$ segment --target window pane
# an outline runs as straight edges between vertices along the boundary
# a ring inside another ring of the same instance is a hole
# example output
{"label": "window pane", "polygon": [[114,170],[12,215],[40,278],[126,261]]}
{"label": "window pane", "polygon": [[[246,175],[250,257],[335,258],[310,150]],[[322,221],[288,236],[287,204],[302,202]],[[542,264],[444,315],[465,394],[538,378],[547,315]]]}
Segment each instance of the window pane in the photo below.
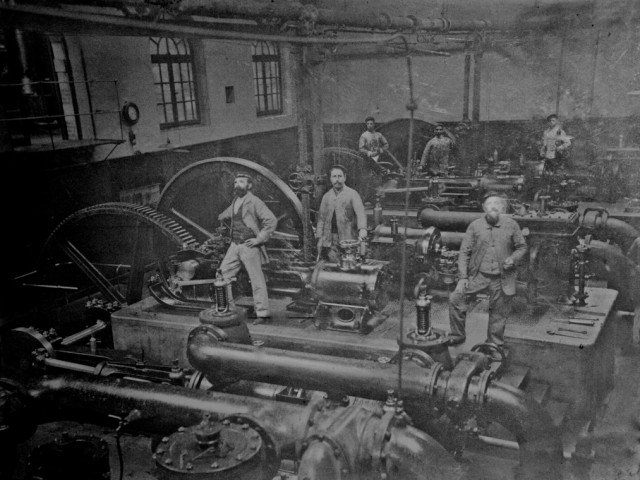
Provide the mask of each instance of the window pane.
{"label": "window pane", "polygon": [[193,70],[193,61],[190,55],[191,50],[188,42],[182,39],[151,37],[150,42],[151,60],[155,86],[155,90],[161,114],[162,123],[175,125],[184,122],[192,121],[198,119],[196,93]]}
{"label": "window pane", "polygon": [[165,105],[165,118],[167,123],[170,123],[174,121],[174,117],[173,112],[172,105]]}

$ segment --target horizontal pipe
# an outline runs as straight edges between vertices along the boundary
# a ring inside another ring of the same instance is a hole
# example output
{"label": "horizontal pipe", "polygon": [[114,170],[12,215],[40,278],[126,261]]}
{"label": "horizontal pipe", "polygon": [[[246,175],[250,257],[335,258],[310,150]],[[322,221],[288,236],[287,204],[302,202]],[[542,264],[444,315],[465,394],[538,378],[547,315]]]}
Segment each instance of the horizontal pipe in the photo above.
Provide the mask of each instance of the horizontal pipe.
{"label": "horizontal pipe", "polygon": [[253,41],[267,40],[277,42],[308,44],[340,44],[379,43],[384,41],[388,38],[343,38],[311,37],[280,35],[265,33],[241,32],[222,30],[214,26],[196,26],[172,23],[167,21],[157,20],[153,22],[112,15],[91,13],[39,6],[21,5],[8,5],[0,3],[0,9],[5,25],[10,25],[18,27],[32,26],[38,23],[55,25],[59,22],[70,22],[68,29],[74,31],[93,27],[106,27],[111,35],[119,35],[151,36],[164,35],[208,38],[224,40]]}
{"label": "horizontal pipe", "polygon": [[220,16],[230,15],[253,18],[276,18],[287,21],[307,20],[319,24],[378,29],[383,30],[415,30],[430,31],[473,30],[486,29],[490,27],[489,23],[483,20],[454,21],[444,18],[429,19],[404,16],[392,16],[382,12],[363,12],[317,8],[313,5],[296,2],[277,3],[271,2],[266,3],[248,0],[182,0],[179,5],[181,13]]}
{"label": "horizontal pipe", "polygon": [[106,422],[109,414],[124,416],[134,409],[140,410],[142,418],[130,426],[130,430],[148,434],[165,434],[176,430],[180,427],[194,425],[201,421],[204,413],[214,413],[224,417],[234,415],[254,418],[269,432],[279,451],[293,449],[293,443],[303,435],[309,415],[305,407],[248,397],[209,391],[198,391],[162,384],[153,384],[124,380],[96,379],[87,380],[68,376],[33,379],[25,382],[27,390],[34,401],[34,411],[40,416],[39,422],[65,419],[94,421],[98,423]]}
{"label": "horizontal pipe", "polygon": [[[270,348],[214,343],[209,335],[198,335],[196,330],[190,336],[187,349],[189,360],[194,368],[215,377],[218,372],[233,378],[288,385],[310,389],[346,394],[381,400],[387,397],[387,391],[397,387],[397,370],[394,365],[377,363],[369,361],[295,352]],[[483,418],[500,423],[514,434],[520,446],[521,467],[525,470],[539,471],[538,459],[543,459],[545,469],[553,470],[553,474],[536,478],[555,478],[560,466],[558,462],[562,460],[562,450],[558,433],[548,415],[535,401],[516,389],[492,381],[487,390],[484,403],[477,405]],[[419,406],[434,398],[427,380],[431,371],[406,362],[403,369],[403,394],[405,399],[418,401]],[[445,384],[443,392],[448,391]]]}
{"label": "horizontal pipe", "polygon": [[[328,391],[381,400],[387,399],[387,391],[397,388],[397,366],[389,364],[383,364],[366,360],[352,359],[263,347],[212,343],[209,334],[199,335],[195,329],[190,335],[187,350],[188,359],[193,367],[209,376],[216,377],[217,372],[221,372],[226,377],[270,383],[285,384],[311,390]],[[411,375],[406,372],[402,387],[407,397],[422,398],[427,387],[423,381],[425,376],[424,370],[420,370],[420,375]],[[405,368],[408,372],[414,368],[408,364]]]}

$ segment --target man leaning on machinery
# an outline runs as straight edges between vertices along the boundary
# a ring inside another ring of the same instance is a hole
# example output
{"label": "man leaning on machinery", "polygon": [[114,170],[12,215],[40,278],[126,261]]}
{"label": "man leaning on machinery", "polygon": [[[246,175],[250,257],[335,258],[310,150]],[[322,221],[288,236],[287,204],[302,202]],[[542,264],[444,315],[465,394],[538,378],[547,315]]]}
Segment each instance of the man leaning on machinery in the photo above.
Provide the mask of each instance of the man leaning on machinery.
{"label": "man leaning on machinery", "polygon": [[450,335],[448,344],[453,345],[462,343],[466,340],[465,326],[467,312],[471,298],[482,292],[489,292],[489,321],[487,335],[487,341],[500,347],[504,346],[504,333],[508,316],[511,310],[512,302],[516,292],[516,266],[527,252],[527,246],[519,226],[513,219],[505,215],[507,203],[506,199],[494,192],[490,192],[484,196],[483,209],[485,214],[471,223],[466,231],[460,248],[458,260],[459,281],[449,300]]}

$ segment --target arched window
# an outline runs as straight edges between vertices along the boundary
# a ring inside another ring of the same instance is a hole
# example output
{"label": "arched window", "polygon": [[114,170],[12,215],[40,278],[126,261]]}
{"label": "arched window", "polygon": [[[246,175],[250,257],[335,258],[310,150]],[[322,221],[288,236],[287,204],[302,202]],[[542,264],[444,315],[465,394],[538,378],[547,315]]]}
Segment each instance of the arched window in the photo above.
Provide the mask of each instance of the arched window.
{"label": "arched window", "polygon": [[162,121],[160,126],[164,128],[195,123],[199,122],[198,104],[193,62],[190,45],[186,40],[177,38],[154,37],[150,39],[150,50],[157,101],[158,113]]}
{"label": "arched window", "polygon": [[255,93],[257,112],[258,116],[281,114],[283,112],[282,99],[281,59],[279,46],[271,42],[261,41],[255,42],[252,46],[252,56],[254,71],[254,77]]}

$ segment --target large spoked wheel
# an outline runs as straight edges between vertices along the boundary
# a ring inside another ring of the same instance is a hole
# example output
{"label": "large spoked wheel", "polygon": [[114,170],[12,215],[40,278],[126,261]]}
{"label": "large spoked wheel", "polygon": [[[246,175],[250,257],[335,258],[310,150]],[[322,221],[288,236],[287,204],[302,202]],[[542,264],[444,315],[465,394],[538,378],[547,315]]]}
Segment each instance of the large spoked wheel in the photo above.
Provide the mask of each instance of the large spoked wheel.
{"label": "large spoked wheel", "polygon": [[304,217],[302,204],[291,188],[275,174],[268,169],[254,162],[244,159],[232,157],[218,157],[200,161],[186,167],[176,174],[165,186],[162,192],[158,206],[159,211],[176,219],[187,228],[199,241],[208,239],[207,232],[213,234],[220,225],[218,215],[231,204],[233,197],[233,183],[236,173],[246,173],[253,178],[253,193],[265,203],[278,219],[277,231],[267,245],[268,250],[288,250],[295,254],[302,248],[302,237]]}
{"label": "large spoked wheel", "polygon": [[119,304],[129,303],[141,299],[145,273],[159,269],[166,269],[171,256],[181,249],[194,247],[197,243],[195,238],[177,222],[149,207],[114,202],[91,206],[75,212],[60,222],[48,238],[43,249],[38,270],[38,283],[68,287],[72,291],[99,290],[107,301]]}

